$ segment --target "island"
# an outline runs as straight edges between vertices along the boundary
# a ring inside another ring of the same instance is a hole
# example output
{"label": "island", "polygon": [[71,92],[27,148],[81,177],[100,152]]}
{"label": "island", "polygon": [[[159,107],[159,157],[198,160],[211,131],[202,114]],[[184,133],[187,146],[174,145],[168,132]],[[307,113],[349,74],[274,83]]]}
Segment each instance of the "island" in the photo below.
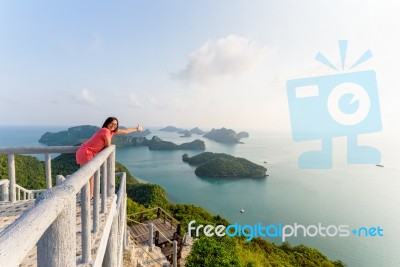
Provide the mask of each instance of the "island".
{"label": "island", "polygon": [[256,164],[244,158],[236,157],[223,153],[204,152],[200,154],[192,157],[189,157],[186,153],[182,156],[182,160],[190,165],[197,166],[195,170],[195,175],[202,177],[225,177],[229,178],[233,177],[244,178],[256,178],[267,177],[266,173],[267,169],[264,167]]}
{"label": "island", "polygon": [[219,129],[213,129],[208,133],[204,134],[203,137],[222,143],[241,143],[240,139],[244,137],[249,137],[249,134],[245,132],[240,132],[238,135],[234,130],[230,129],[223,128]]}
{"label": "island", "polygon": [[185,130],[183,129],[172,126],[168,126],[166,127],[159,130],[159,131],[174,132],[179,132]]}
{"label": "island", "polygon": [[154,137],[149,141],[148,146],[150,150],[205,150],[205,144],[202,140],[197,139],[191,142],[178,145],[168,141],[164,141],[156,136],[152,136]]}
{"label": "island", "polygon": [[[205,150],[205,142],[198,139],[191,142],[185,143],[178,145],[171,142],[165,141],[154,135],[149,141],[145,136],[151,133],[148,129],[142,132],[136,132],[124,135],[117,135],[112,138],[112,143],[118,147],[129,146],[148,146],[150,150]],[[68,128],[68,130],[55,133],[47,132],[40,137],[39,142],[46,145],[59,146],[78,145],[89,139],[100,127],[85,125]]]}
{"label": "island", "polygon": [[39,138],[39,143],[45,144],[51,146],[59,146],[74,145],[82,143],[88,139],[97,131],[98,131],[99,127],[95,126],[87,125],[82,125],[80,126],[70,127],[65,131],[61,131],[56,133],[48,132],[42,135],[40,139]]}
{"label": "island", "polygon": [[190,133],[194,134],[201,135],[205,134],[206,132],[203,131],[197,127],[196,127],[192,129],[191,128]]}
{"label": "island", "polygon": [[192,133],[191,132],[187,130],[184,130],[177,133],[182,134],[181,137],[191,137],[192,135]]}

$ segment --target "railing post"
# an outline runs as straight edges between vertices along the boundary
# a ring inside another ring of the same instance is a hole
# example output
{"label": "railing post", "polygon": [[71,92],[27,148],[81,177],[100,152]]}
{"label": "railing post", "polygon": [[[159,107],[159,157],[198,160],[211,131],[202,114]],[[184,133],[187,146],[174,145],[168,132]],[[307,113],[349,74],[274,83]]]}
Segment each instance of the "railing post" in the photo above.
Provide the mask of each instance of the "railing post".
{"label": "railing post", "polygon": [[16,186],[15,167],[15,159],[14,154],[8,154],[8,162],[9,180],[9,185],[10,201],[12,202],[16,202]]}
{"label": "railing post", "polygon": [[154,226],[151,222],[150,224],[148,224],[149,235],[148,244],[150,248],[151,251],[154,247],[153,238],[153,232]]}
{"label": "railing post", "polygon": [[2,185],[2,201],[9,201],[9,183],[8,181],[3,184]]}
{"label": "railing post", "polygon": [[58,186],[62,184],[62,183],[65,179],[63,175],[57,175],[56,178],[56,185]]}
{"label": "railing post", "polygon": [[81,211],[82,233],[82,263],[84,264],[88,263],[91,259],[91,239],[90,216],[90,210],[89,187],[89,182],[82,187],[81,192]]}
{"label": "railing post", "polygon": [[175,239],[173,242],[173,267],[177,267],[177,242]]}
{"label": "railing post", "polygon": [[38,266],[45,267],[51,267],[64,266],[68,267],[76,266],[76,241],[75,243],[76,235],[76,207],[75,198],[72,198],[53,223],[45,232],[38,242],[37,245],[37,258]]}
{"label": "railing post", "polygon": [[107,179],[108,181],[107,172],[107,166],[106,162],[104,162],[101,167],[101,213],[106,213],[107,211],[106,198],[107,200]]}
{"label": "railing post", "polygon": [[47,153],[45,155],[45,165],[46,183],[46,189],[48,189],[52,188],[51,168],[51,154]]}
{"label": "railing post", "polygon": [[112,197],[115,193],[115,145],[112,153],[111,153],[107,159],[108,171],[107,192],[107,196],[109,197]]}
{"label": "railing post", "polygon": [[161,214],[161,211],[159,206],[157,209],[157,218],[160,218]]}
{"label": "railing post", "polygon": [[100,191],[100,170],[97,170],[94,176],[94,188],[93,211],[93,232],[96,233],[98,232],[99,224],[99,203],[100,197],[99,199]]}
{"label": "railing post", "polygon": [[126,188],[124,194],[124,195],[123,210],[124,218],[122,224],[123,222],[123,229],[124,227],[123,234],[123,239],[124,237],[123,244],[123,249],[126,249],[128,246],[128,239],[127,222],[127,201]]}
{"label": "railing post", "polygon": [[111,228],[106,250],[102,266],[105,267],[113,267],[118,266],[118,217],[118,213],[116,212],[113,216],[113,220]]}

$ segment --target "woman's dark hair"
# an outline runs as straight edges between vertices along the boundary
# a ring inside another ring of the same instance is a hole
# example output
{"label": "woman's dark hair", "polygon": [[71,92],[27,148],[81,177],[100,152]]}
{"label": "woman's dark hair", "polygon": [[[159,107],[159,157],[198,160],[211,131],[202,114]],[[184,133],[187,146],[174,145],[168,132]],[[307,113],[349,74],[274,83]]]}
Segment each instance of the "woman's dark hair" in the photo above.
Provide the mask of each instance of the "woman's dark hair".
{"label": "woman's dark hair", "polygon": [[107,128],[108,124],[109,124],[113,121],[116,120],[117,124],[115,131],[114,129],[113,132],[117,132],[118,130],[119,123],[117,118],[113,117],[108,117],[105,121],[102,127],[103,128]]}

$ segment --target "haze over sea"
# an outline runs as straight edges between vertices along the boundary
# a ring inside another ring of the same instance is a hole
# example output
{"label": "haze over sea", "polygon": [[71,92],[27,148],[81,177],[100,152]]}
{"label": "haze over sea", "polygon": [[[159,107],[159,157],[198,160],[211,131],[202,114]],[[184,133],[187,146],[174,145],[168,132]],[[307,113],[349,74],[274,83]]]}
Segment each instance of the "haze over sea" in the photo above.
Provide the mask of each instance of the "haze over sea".
{"label": "haze over sea", "polygon": [[[194,174],[194,167],[182,162],[182,156],[185,152],[192,156],[201,152],[187,151],[151,151],[146,147],[127,147],[118,149],[116,158],[130,170],[132,174],[142,181],[161,185],[173,202],[195,204],[224,217],[232,223],[269,225],[288,224],[319,225],[349,225],[350,230],[360,227],[382,227],[384,237],[358,237],[352,235],[348,237],[292,237],[287,239],[292,245],[303,244],[316,248],[333,260],[340,259],[350,266],[400,266],[400,213],[398,208],[400,201],[400,169],[397,163],[400,148],[399,139],[386,133],[379,133],[366,139],[360,137],[360,143],[377,147],[381,151],[383,168],[372,165],[347,165],[345,152],[346,138],[334,139],[334,168],[327,170],[302,170],[298,168],[297,158],[302,152],[319,148],[319,142],[303,143],[294,143],[289,133],[248,130],[251,138],[243,139],[244,144],[227,145],[214,142],[197,135],[187,138],[182,138],[176,133],[161,132],[154,128],[149,128],[153,133],[164,140],[180,143],[201,139],[206,143],[206,151],[221,152],[245,158],[268,168],[269,177],[258,179],[222,179],[200,178]],[[0,146],[36,146],[41,135],[47,131],[60,131],[68,128],[59,126],[0,126]],[[268,239],[273,242],[280,243],[280,238]],[[239,213],[240,209],[244,209],[246,213]],[[240,132],[247,129],[233,129]]]}

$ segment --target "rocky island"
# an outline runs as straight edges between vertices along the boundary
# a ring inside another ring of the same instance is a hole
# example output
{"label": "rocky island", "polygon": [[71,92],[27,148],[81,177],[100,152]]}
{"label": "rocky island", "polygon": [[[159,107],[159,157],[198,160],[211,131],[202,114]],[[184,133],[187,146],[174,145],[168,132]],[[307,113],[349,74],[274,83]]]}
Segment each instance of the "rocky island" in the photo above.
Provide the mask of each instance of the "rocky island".
{"label": "rocky island", "polygon": [[192,129],[191,128],[190,133],[191,133],[199,135],[202,135],[206,133],[197,127],[196,127]]}
{"label": "rocky island", "polygon": [[177,132],[178,134],[182,134],[181,138],[182,137],[191,137],[192,134],[202,135],[206,133],[197,127],[190,129],[192,130],[187,130],[175,127],[176,126],[168,126],[159,130],[160,131],[173,132]]}
{"label": "rocky island", "polygon": [[182,134],[181,137],[191,137],[192,135],[192,133],[191,132],[187,130],[184,130],[177,133]]}
{"label": "rocky island", "polygon": [[185,130],[183,129],[172,126],[168,126],[166,127],[159,130],[159,131],[174,132],[179,132]]}
{"label": "rocky island", "polygon": [[199,140],[198,139],[188,143],[185,143],[178,145],[168,141],[164,141],[156,136],[155,136],[148,142],[147,146],[148,146],[150,150],[205,150],[205,144],[203,141]]}
{"label": "rocky island", "polygon": [[240,140],[241,138],[245,138],[249,137],[249,134],[245,132],[236,133],[235,131],[231,129],[222,128],[220,129],[213,129],[208,133],[204,134],[203,137],[222,143],[229,143],[233,144],[236,143],[241,143]]}
{"label": "rocky island", "polygon": [[204,152],[200,154],[192,157],[189,157],[187,153],[182,156],[182,160],[192,165],[197,166],[194,173],[198,176],[207,177],[229,177],[252,178],[256,178],[267,177],[266,173],[267,169],[264,167],[251,162],[245,158],[236,157],[223,153]]}

